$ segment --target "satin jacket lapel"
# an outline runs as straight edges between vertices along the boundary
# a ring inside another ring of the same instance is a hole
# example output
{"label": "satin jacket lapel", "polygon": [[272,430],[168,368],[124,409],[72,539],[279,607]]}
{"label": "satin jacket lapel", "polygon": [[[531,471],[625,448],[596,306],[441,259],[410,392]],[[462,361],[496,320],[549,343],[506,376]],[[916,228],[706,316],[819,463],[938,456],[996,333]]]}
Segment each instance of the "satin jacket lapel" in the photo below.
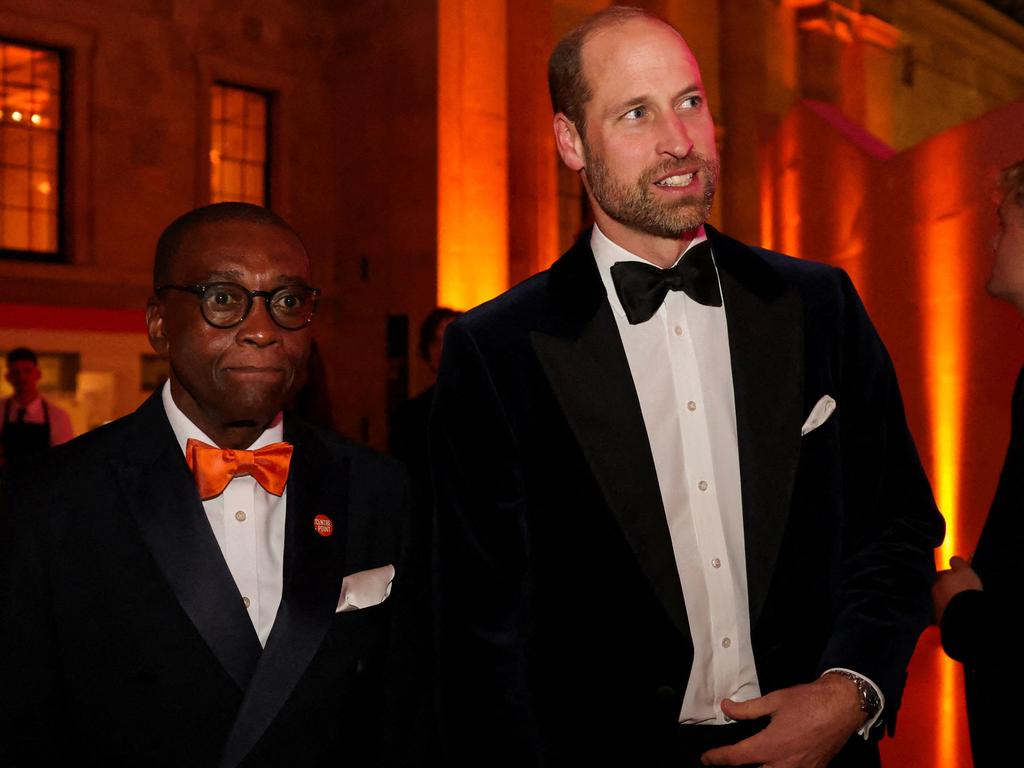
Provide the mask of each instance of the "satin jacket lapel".
{"label": "satin jacket lapel", "polygon": [[180,604],[208,646],[241,690],[247,687],[261,653],[259,641],[205,514],[193,481],[157,393],[136,412],[136,440],[123,451],[129,458],[114,462],[114,470],[128,506],[149,549]]}
{"label": "satin jacket lapel", "polygon": [[[307,427],[286,418],[285,439],[295,445],[287,489],[287,516],[284,561],[284,594],[271,634],[242,703],[236,721],[227,741],[220,765],[224,768],[239,765],[280,711],[317,652],[334,618],[343,574],[348,502],[349,467],[327,461],[327,450]],[[314,528],[313,519],[320,514],[328,516],[334,525],[330,536],[320,536]]]}
{"label": "satin jacket lapel", "polygon": [[747,571],[747,583],[751,627],[756,623],[768,591],[785,528],[800,450],[804,371],[803,307],[801,298],[755,251],[706,227],[719,271],[727,317],[737,425]]}
{"label": "satin jacket lapel", "polygon": [[683,596],[653,460],[640,405],[612,311],[591,252],[588,233],[552,268],[550,279],[552,305],[563,314],[546,329],[532,332],[531,341],[549,382],[605,498],[665,610],[685,638],[690,637]]}

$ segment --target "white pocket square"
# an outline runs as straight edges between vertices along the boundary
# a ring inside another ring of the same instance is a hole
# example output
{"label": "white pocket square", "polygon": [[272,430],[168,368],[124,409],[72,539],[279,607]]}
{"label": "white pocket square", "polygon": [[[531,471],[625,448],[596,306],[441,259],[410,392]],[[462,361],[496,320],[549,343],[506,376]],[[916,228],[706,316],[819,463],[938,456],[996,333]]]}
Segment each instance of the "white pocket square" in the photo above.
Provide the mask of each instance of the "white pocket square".
{"label": "white pocket square", "polygon": [[837,406],[835,401],[830,395],[823,395],[815,405],[801,429],[801,436],[805,436],[810,432],[824,424],[835,410]]}
{"label": "white pocket square", "polygon": [[340,594],[337,605],[336,613],[350,611],[375,606],[385,601],[390,594],[395,573],[394,565],[389,565],[361,571],[345,576],[342,582]]}

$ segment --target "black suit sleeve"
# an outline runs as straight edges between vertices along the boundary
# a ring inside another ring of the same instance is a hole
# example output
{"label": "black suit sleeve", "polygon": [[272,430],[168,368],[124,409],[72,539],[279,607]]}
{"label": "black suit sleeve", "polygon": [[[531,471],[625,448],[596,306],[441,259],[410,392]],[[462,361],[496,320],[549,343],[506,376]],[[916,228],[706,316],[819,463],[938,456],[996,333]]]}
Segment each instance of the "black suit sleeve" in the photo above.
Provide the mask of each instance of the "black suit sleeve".
{"label": "black suit sleeve", "polygon": [[971,564],[981,579],[984,591],[970,590],[956,595],[949,603],[943,615],[941,629],[943,647],[952,658],[970,664],[980,664],[991,661],[985,656],[1011,638],[1018,638],[1022,627],[1019,605],[1021,584],[1019,550],[1024,541],[1024,368],[1016,382],[1012,405],[1011,438],[995,495]]}
{"label": "black suit sleeve", "polygon": [[844,332],[839,409],[841,431],[845,514],[835,626],[821,659],[819,672],[831,667],[845,667],[865,675],[878,685],[887,700],[883,720],[891,728],[901,697],[907,668],[917,640],[931,616],[930,588],[935,576],[933,549],[941,543],[944,527],[908,428],[893,365],[848,278],[843,274]]}
{"label": "black suit sleeve", "polygon": [[66,732],[59,689],[58,649],[53,616],[54,609],[45,566],[47,555],[43,546],[47,521],[28,514],[28,505],[20,503],[16,481],[9,475],[4,479],[0,503],[0,766],[26,766],[60,764]]}
{"label": "black suit sleeve", "polygon": [[526,544],[523,529],[523,481],[514,429],[491,378],[487,363],[467,330],[459,322],[448,328],[430,428],[431,456],[434,471],[437,517],[435,526],[438,587],[437,601],[441,684],[441,726],[448,765],[479,765],[486,755],[489,764],[528,766],[537,763],[536,733],[526,678],[524,607]]}

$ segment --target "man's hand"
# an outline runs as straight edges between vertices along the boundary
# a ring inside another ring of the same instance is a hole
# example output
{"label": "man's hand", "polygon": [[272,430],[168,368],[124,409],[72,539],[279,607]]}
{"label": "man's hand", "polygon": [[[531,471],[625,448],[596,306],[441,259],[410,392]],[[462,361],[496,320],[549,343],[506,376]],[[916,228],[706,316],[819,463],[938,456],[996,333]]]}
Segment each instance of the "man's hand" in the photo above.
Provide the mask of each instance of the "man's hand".
{"label": "man's hand", "polygon": [[950,559],[950,569],[940,572],[932,590],[934,609],[934,622],[939,624],[949,602],[955,595],[967,590],[983,590],[982,582],[977,574],[963,558],[955,556]]}
{"label": "man's hand", "polygon": [[745,702],[722,701],[722,711],[735,720],[754,719],[768,715],[772,720],[765,729],[751,737],[732,745],[711,750],[701,756],[704,765],[761,765],[767,768],[823,768],[835,756],[847,741],[865,723],[865,715],[860,709],[859,693],[854,682],[839,675],[826,675],[812,683],[779,690]]}

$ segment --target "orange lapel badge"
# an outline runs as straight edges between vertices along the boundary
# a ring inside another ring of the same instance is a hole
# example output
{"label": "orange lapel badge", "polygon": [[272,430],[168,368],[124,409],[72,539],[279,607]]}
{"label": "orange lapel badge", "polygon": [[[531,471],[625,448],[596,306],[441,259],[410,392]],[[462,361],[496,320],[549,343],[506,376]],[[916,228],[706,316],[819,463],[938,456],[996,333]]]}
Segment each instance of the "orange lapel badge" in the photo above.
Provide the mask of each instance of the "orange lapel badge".
{"label": "orange lapel badge", "polygon": [[323,537],[328,537],[332,535],[334,526],[332,520],[327,516],[323,514],[319,514],[314,517],[313,526],[316,533]]}

